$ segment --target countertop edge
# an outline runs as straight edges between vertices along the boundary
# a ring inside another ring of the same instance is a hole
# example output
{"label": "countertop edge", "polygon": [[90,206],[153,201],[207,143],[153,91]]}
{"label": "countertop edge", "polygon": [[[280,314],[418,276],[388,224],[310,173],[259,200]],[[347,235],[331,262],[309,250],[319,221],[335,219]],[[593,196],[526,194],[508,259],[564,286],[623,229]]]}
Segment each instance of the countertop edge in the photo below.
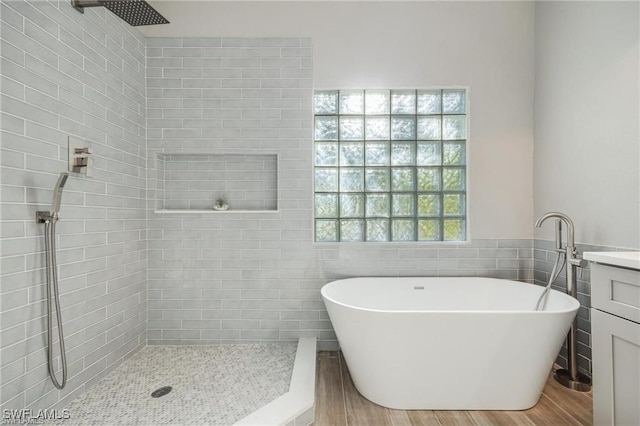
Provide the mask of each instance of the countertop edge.
{"label": "countertop edge", "polygon": [[633,269],[640,270],[640,251],[623,251],[618,252],[583,252],[583,259],[593,262]]}

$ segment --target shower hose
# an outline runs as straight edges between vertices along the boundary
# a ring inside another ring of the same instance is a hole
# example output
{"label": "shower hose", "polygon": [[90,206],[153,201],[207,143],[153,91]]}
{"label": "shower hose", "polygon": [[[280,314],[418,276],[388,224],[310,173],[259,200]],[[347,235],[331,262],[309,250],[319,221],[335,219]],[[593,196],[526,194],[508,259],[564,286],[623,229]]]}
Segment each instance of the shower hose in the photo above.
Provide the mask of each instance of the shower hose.
{"label": "shower hose", "polygon": [[538,299],[535,309],[537,311],[542,311],[546,309],[547,302],[551,287],[561,272],[565,265],[566,256],[564,252],[558,252],[555,263],[550,276],[549,281],[543,292]]}
{"label": "shower hose", "polygon": [[[49,374],[54,385],[58,389],[62,389],[66,385],[67,377],[67,364],[64,343],[62,319],[59,298],[55,240],[55,223],[57,219],[54,215],[50,220],[45,220],[45,236],[47,296],[47,337],[48,341],[47,350],[48,368]],[[52,309],[55,302],[55,307],[57,323],[59,344],[62,367],[62,382],[57,381],[53,364],[53,338]]]}

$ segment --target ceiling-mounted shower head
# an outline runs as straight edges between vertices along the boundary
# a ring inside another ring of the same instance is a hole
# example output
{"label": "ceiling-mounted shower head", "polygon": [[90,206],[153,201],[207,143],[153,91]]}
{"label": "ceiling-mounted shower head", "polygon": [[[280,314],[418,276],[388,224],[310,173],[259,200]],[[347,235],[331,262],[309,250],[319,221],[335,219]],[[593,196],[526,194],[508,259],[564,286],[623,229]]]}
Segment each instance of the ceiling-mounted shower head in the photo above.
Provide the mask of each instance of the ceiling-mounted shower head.
{"label": "ceiling-mounted shower head", "polygon": [[162,24],[166,24],[170,22],[165,18],[144,0],[71,0],[73,7],[83,13],[85,7],[105,7],[129,24],[133,26],[138,26]]}

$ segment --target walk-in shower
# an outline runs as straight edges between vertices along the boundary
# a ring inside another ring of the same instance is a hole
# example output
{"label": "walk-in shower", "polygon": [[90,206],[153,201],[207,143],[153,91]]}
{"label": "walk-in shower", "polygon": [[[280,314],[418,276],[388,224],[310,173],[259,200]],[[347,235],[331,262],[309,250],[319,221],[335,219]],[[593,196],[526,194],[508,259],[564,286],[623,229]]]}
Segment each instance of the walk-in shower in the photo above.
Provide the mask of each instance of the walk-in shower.
{"label": "walk-in shower", "polygon": [[132,26],[137,26],[166,24],[170,22],[165,18],[144,0],[71,0],[71,4],[79,11],[84,14],[84,7],[104,7],[108,9],[113,13]]}
{"label": "walk-in shower", "polygon": [[[55,240],[56,236],[55,228],[59,215],[63,188],[69,176],[68,172],[61,172],[54,187],[53,194],[52,206],[50,211],[36,211],[36,223],[44,223],[45,227],[44,237],[45,241],[46,265],[47,325],[47,357],[49,374],[53,383],[56,388],[61,389],[66,385],[67,377],[67,370],[66,353],[64,343],[63,328],[59,296]],[[55,369],[53,363],[53,305],[55,305],[55,309],[58,334],[58,339],[62,369],[62,380],[58,381],[55,374]]]}
{"label": "walk-in shower", "polygon": [[[545,220],[552,218],[557,219],[556,230],[556,251],[565,257],[563,260],[566,265],[566,293],[577,299],[577,268],[586,266],[586,262],[578,252],[575,246],[574,227],[573,221],[565,214],[558,212],[548,212],[539,218],[536,222],[535,227],[540,228]],[[567,388],[584,392],[591,390],[591,382],[590,378],[578,372],[577,355],[577,338],[578,326],[576,317],[573,322],[567,337],[567,369],[560,369],[555,372],[555,380]],[[547,292],[554,279],[554,274],[559,274],[557,259],[548,287],[544,291],[543,295]],[[566,243],[564,247],[562,245],[562,222],[567,226],[567,234]],[[541,297],[538,302],[543,298]]]}

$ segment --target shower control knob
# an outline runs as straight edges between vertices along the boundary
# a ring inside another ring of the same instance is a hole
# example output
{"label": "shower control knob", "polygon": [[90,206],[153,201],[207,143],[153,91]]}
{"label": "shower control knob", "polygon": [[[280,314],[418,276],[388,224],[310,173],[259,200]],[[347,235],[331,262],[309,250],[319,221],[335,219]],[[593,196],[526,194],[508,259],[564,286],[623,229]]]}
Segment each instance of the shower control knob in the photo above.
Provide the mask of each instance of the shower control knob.
{"label": "shower control knob", "polygon": [[74,163],[74,167],[86,167],[88,163],[88,158],[86,157],[76,157]]}
{"label": "shower control knob", "polygon": [[80,173],[90,177],[93,175],[93,160],[92,158],[93,150],[90,146],[89,142],[70,136],[68,140],[68,168],[69,172]]}

